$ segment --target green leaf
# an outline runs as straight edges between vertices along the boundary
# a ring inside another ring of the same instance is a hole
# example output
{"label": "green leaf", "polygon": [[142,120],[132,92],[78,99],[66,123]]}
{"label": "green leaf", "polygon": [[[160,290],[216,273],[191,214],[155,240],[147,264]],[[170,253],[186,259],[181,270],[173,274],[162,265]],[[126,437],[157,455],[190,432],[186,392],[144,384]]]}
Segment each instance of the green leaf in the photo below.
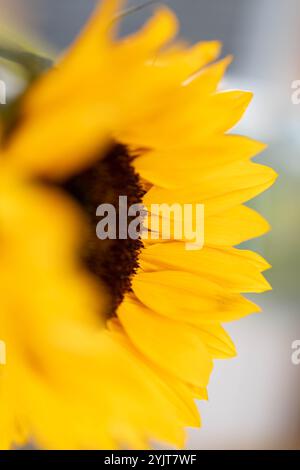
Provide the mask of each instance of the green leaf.
{"label": "green leaf", "polygon": [[47,57],[41,56],[35,53],[19,48],[18,49],[11,46],[0,44],[0,57],[5,60],[13,62],[22,66],[28,74],[31,79],[35,78],[53,65],[53,61]]}
{"label": "green leaf", "polygon": [[28,86],[39,76],[48,69],[53,66],[54,60],[57,54],[50,50],[49,46],[45,46],[40,40],[29,38],[27,34],[22,34],[14,28],[10,27],[7,22],[3,23],[3,18],[0,21],[0,68],[1,64],[15,76],[21,76],[25,81],[25,88],[20,94],[16,96],[5,105],[0,106],[0,119],[4,127],[2,136],[2,140],[8,139],[18,122],[19,117],[20,103],[24,95],[27,91]]}
{"label": "green leaf", "polygon": [[49,48],[42,45],[40,41],[35,39],[29,39],[28,37],[17,32],[2,21],[0,23],[0,59],[19,65],[23,68],[27,76],[30,81],[34,79],[46,70],[52,66],[54,62],[53,58],[54,54],[49,52]]}

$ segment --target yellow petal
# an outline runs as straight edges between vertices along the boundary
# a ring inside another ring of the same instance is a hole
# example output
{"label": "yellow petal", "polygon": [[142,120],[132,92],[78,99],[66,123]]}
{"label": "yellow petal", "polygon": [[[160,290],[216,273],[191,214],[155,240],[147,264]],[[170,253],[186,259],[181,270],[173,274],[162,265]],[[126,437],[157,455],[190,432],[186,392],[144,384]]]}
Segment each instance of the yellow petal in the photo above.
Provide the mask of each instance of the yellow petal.
{"label": "yellow petal", "polygon": [[237,245],[245,241],[262,235],[266,233],[270,230],[270,225],[259,213],[248,207],[243,205],[239,205],[210,217],[205,217],[205,244],[226,246]]}
{"label": "yellow petal", "polygon": [[199,334],[202,340],[203,341],[212,357],[216,359],[227,359],[236,356],[236,350],[234,345],[231,339],[224,329],[219,325],[202,325],[199,329]]}
{"label": "yellow petal", "polygon": [[121,6],[123,0],[103,0],[99,5],[79,36],[70,49],[56,67],[36,82],[23,101],[23,108],[25,112],[31,113],[39,111],[43,109],[47,112],[53,104],[57,106],[67,100],[74,91],[78,94],[84,85],[83,80],[90,72],[90,80],[94,79],[93,72],[103,61],[108,53],[112,35],[117,22],[112,23],[114,18]]}
{"label": "yellow petal", "polygon": [[194,395],[191,390],[191,387],[176,379],[170,375],[165,373],[163,375],[159,366],[157,367],[140,352],[133,344],[130,340],[119,319],[115,318],[108,321],[108,326],[111,331],[118,334],[117,339],[133,354],[136,361],[140,362],[142,361],[146,369],[151,368],[151,369],[155,375],[155,380],[151,379],[156,383],[159,382],[164,394],[175,406],[174,412],[182,422],[183,426],[200,426],[200,418],[198,410],[194,400]]}
{"label": "yellow petal", "polygon": [[204,68],[191,75],[183,82],[183,86],[188,88],[189,93],[194,95],[195,99],[197,94],[200,101],[202,97],[211,93],[215,92],[226,71],[228,67],[232,61],[232,57],[229,56],[215,63],[208,65]]}
{"label": "yellow petal", "polygon": [[[86,31],[68,55],[51,71],[37,81],[21,104],[19,125],[12,139],[6,140],[5,155],[16,168],[26,174],[35,174],[60,179],[83,169],[102,157],[111,141],[112,134],[125,125],[130,125],[135,118],[139,120],[150,111],[139,106],[141,102],[157,103],[159,94],[163,95],[170,86],[177,87],[182,78],[182,72],[178,64],[162,69],[150,65],[156,50],[175,33],[177,26],[175,17],[167,8],[161,8],[156,15],[142,30],[131,37],[115,43],[109,43],[105,36],[112,20],[112,13],[119,2],[105,2],[103,8],[105,15],[100,7],[99,12],[92,20]],[[112,81],[110,77],[122,75],[122,85]],[[78,50],[81,63],[78,65]],[[82,64],[82,56],[86,62]]]}
{"label": "yellow petal", "polygon": [[191,324],[200,325],[204,323],[218,323],[230,321],[240,318],[254,312],[260,311],[259,307],[254,304],[240,295],[231,293],[225,288],[203,277],[190,273],[178,271],[161,271],[157,272],[141,272],[136,275],[131,283],[135,294],[147,307],[164,316]]}
{"label": "yellow petal", "polygon": [[14,139],[6,143],[6,146],[2,153],[3,157],[9,159],[11,166],[26,176],[35,175],[41,176],[46,178],[53,177],[57,179],[62,179],[85,168],[101,156],[110,143],[109,134],[109,128],[116,119],[115,110],[111,108],[100,108],[98,103],[83,103],[79,110],[76,102],[71,104],[67,102],[55,109],[51,108],[45,116],[33,116],[27,119],[14,135]]}
{"label": "yellow petal", "polygon": [[200,250],[190,251],[186,250],[185,244],[180,242],[167,243],[158,244],[148,247],[142,251],[140,264],[142,269],[144,267],[143,262],[145,260],[148,266],[152,266],[155,271],[174,269],[178,271],[182,270],[188,273],[194,273],[204,278],[220,284],[231,292],[262,292],[271,289],[269,284],[262,275],[261,271],[271,267],[257,254],[250,252],[232,248],[215,248],[206,246]]}
{"label": "yellow petal", "polygon": [[188,185],[195,185],[203,178],[203,173],[207,173],[215,169],[219,169],[229,163],[240,160],[247,160],[261,152],[265,148],[264,144],[242,136],[226,135],[216,136],[212,139],[203,141],[197,148],[187,148],[180,150],[152,150],[146,151],[133,162],[136,170],[142,177],[152,183],[165,188],[181,188]]}
{"label": "yellow petal", "polygon": [[272,185],[277,176],[273,169],[266,166],[257,164],[250,162],[236,162],[220,169],[205,173],[199,177],[198,186],[189,186],[182,189],[174,190],[169,190],[158,187],[154,187],[148,191],[143,200],[144,205],[151,211],[155,213],[150,206],[153,204],[172,204],[176,203],[183,204],[205,204],[205,216],[214,215],[240,204],[254,197],[262,192]]}
{"label": "yellow petal", "polygon": [[172,60],[180,61],[182,67],[185,71],[185,78],[187,78],[214,60],[220,55],[222,44],[218,41],[206,41],[197,43],[191,47],[187,48],[185,43],[181,43],[172,44],[159,54],[154,62],[160,66],[169,66],[168,57],[170,56]]}
{"label": "yellow petal", "polygon": [[[230,130],[240,120],[247,108],[252,98],[251,92],[235,91],[230,91],[220,92],[206,96],[199,100],[198,92],[189,93],[189,87],[180,87],[176,93],[171,93],[167,95],[161,105],[158,104],[154,113],[145,121],[136,122],[135,126],[124,130],[121,135],[121,140],[127,142],[132,146],[140,148],[153,148],[163,150],[177,150],[191,146],[198,146],[203,140],[213,136],[218,135]],[[195,109],[195,102],[200,103]]]}
{"label": "yellow petal", "polygon": [[201,340],[196,329],[188,325],[184,326],[180,323],[157,315],[138,302],[130,299],[122,303],[118,311],[118,316],[123,326],[131,340],[140,351],[152,361],[176,377],[195,386],[206,387],[212,368],[212,360]]}

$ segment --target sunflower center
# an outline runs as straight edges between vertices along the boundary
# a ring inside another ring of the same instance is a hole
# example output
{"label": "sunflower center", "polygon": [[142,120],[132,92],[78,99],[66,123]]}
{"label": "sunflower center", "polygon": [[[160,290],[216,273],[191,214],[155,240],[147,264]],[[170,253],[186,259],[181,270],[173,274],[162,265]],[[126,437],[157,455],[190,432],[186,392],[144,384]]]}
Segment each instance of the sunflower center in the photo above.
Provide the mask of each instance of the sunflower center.
{"label": "sunflower center", "polygon": [[[89,270],[104,281],[110,289],[111,295],[111,310],[108,316],[112,316],[123,299],[125,293],[131,291],[131,280],[138,267],[138,255],[143,245],[140,239],[134,240],[130,238],[111,240],[113,239],[100,240],[96,234],[96,226],[100,219],[96,215],[96,209],[100,204],[108,203],[114,206],[116,210],[116,221],[118,234],[119,196],[127,196],[128,207],[134,204],[141,204],[144,193],[139,178],[132,165],[132,158],[124,145],[115,143],[104,158],[89,168],[65,182],[63,187],[83,208],[89,219],[89,230],[88,239],[83,251],[83,259]],[[128,225],[132,218],[128,216]]]}

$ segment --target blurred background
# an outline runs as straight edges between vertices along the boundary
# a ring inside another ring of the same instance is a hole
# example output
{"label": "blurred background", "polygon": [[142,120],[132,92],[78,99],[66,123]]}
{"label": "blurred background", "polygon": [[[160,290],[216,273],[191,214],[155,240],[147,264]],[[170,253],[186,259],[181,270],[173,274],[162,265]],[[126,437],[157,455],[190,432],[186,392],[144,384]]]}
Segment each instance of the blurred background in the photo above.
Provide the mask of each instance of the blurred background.
{"label": "blurred background", "polygon": [[[273,286],[273,291],[258,297],[265,313],[252,316],[228,327],[239,352],[239,357],[231,361],[217,361],[209,388],[209,403],[199,403],[203,425],[202,430],[190,430],[188,448],[196,449],[300,449],[300,366],[293,365],[291,359],[293,341],[300,338],[300,213],[298,203],[300,196],[300,105],[292,104],[292,82],[300,79],[300,0],[171,0],[163,2],[176,11],[181,23],[181,35],[190,41],[218,39],[224,42],[223,54],[232,53],[236,56],[225,83],[228,88],[244,88],[254,91],[255,98],[241,125],[236,130],[269,143],[268,149],[258,160],[274,167],[280,175],[277,184],[251,204],[262,212],[272,224],[273,231],[259,240],[245,245],[260,251],[274,267],[267,275]],[[61,52],[75,37],[93,9],[96,0],[0,0],[0,24],[10,24],[13,28],[31,38],[53,54]],[[128,15],[124,20],[122,33],[133,31],[148,17],[155,5],[149,5]],[[128,2],[128,6],[142,5],[143,0]],[[14,81],[12,89],[22,85]]]}

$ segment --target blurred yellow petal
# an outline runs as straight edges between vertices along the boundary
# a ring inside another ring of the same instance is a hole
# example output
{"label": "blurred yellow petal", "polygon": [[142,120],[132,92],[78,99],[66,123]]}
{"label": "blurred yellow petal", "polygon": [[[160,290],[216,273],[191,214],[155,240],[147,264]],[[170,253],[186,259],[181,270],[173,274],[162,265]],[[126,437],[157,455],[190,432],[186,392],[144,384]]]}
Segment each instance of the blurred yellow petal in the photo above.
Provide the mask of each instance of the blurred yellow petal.
{"label": "blurred yellow petal", "polygon": [[[183,330],[180,323],[161,317],[157,317],[151,311],[141,304],[130,299],[124,301],[118,312],[118,316],[128,335],[138,349],[139,349],[152,361],[172,374],[181,379],[196,386],[204,387],[207,385],[209,376],[212,369],[212,361],[195,328],[191,326],[186,326]],[[157,328],[161,333],[157,336]]]}
{"label": "blurred yellow petal", "polygon": [[[249,161],[265,146],[248,138],[227,134],[245,112],[253,94],[242,91],[219,91],[219,85],[232,57],[213,63],[220,53],[220,44],[214,41],[190,45],[181,40],[174,40],[178,27],[176,16],[165,7],[158,8],[153,17],[136,33],[118,39],[116,35],[123,1],[103,0],[77,40],[52,69],[38,78],[15,105],[11,121],[2,123],[0,131],[0,340],[6,344],[7,364],[0,364],[0,448],[10,448],[30,441],[40,449],[90,449],[149,448],[155,440],[180,448],[186,444],[186,427],[201,425],[195,399],[208,400],[207,388],[214,358],[230,358],[236,354],[234,344],[220,324],[241,318],[261,309],[239,293],[263,291],[271,287],[260,273],[270,266],[262,257],[248,250],[236,250],[232,245],[266,232],[269,226],[259,214],[241,204],[268,188],[277,179],[274,170]],[[163,240],[168,230],[163,226],[158,228],[156,240],[98,239],[98,206],[103,203],[115,205],[121,195],[131,204],[144,204],[149,211],[144,223],[149,230],[151,218],[172,224],[169,239]],[[204,249],[187,252],[184,235],[175,232],[183,220],[171,213],[164,217],[151,204],[193,204],[192,218],[195,204],[204,204]]]}

